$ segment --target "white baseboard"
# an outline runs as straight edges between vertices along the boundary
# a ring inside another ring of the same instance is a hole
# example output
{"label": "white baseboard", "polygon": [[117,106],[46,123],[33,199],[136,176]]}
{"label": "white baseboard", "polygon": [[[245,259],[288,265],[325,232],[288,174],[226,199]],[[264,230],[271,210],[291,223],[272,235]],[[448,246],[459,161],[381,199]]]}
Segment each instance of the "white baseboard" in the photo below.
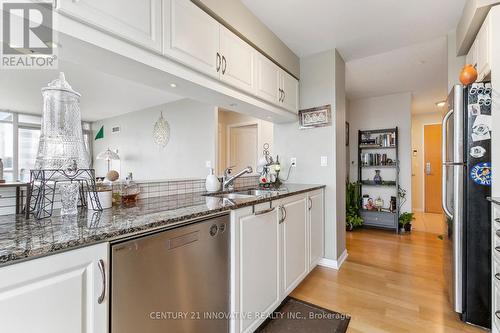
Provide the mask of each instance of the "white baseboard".
{"label": "white baseboard", "polygon": [[347,250],[344,250],[344,251],[341,255],[337,260],[325,258],[321,258],[318,263],[318,265],[325,267],[332,268],[338,270],[342,265],[347,258],[348,256]]}

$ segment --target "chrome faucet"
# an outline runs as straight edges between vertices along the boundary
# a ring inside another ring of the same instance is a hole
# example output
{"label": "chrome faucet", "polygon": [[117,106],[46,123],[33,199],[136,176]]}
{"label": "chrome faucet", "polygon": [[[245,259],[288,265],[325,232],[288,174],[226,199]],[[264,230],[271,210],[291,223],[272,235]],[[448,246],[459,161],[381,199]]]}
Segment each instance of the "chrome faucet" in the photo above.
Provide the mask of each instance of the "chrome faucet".
{"label": "chrome faucet", "polygon": [[225,169],[223,179],[223,190],[233,190],[234,188],[234,184],[233,184],[236,179],[247,173],[252,173],[253,171],[252,167],[248,166],[248,167],[244,169],[238,173],[231,177],[232,167],[229,167]]}

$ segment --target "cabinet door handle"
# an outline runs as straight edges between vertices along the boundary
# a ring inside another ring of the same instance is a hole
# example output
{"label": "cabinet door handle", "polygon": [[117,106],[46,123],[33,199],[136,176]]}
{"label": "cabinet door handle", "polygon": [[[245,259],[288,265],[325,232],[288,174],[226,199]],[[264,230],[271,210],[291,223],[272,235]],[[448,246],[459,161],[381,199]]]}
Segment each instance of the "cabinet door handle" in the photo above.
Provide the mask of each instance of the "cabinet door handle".
{"label": "cabinet door handle", "polygon": [[222,59],[222,74],[225,74],[227,66],[227,62],[225,57],[223,54]]}
{"label": "cabinet door handle", "polygon": [[283,222],[285,222],[287,215],[286,209],[283,205],[282,207],[283,211]]}
{"label": "cabinet door handle", "polygon": [[312,200],[309,196],[308,201],[309,199],[309,205],[308,209],[311,210],[312,208],[313,202],[312,204]]}
{"label": "cabinet door handle", "polygon": [[286,93],[283,89],[282,92],[283,90],[283,95],[282,102],[284,102],[286,97]]}
{"label": "cabinet door handle", "polygon": [[104,300],[106,292],[106,275],[105,271],[104,262],[101,258],[98,262],[98,266],[101,274],[102,282],[102,290],[100,295],[98,298],[98,304],[101,304]]}
{"label": "cabinet door handle", "polygon": [[496,279],[500,281],[500,273],[497,273],[494,275]]}
{"label": "cabinet door handle", "polygon": [[279,221],[279,225],[280,224],[284,222],[285,222],[286,216],[286,210],[284,206],[282,204],[279,208],[281,213],[281,217]]}
{"label": "cabinet door handle", "polygon": [[499,320],[500,318],[500,311],[496,311],[495,314],[495,315]]}
{"label": "cabinet door handle", "polygon": [[271,212],[275,210],[275,207],[270,208],[265,210],[255,212],[254,215],[261,215]]}
{"label": "cabinet door handle", "polygon": [[221,57],[218,51],[216,54],[216,71],[219,72],[221,65]]}

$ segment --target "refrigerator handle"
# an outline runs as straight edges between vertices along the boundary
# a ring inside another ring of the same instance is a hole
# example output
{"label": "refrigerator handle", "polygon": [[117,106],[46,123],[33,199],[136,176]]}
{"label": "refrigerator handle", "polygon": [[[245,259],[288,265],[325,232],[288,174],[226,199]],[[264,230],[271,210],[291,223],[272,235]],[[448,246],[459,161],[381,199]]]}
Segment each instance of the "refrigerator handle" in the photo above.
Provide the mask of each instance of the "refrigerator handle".
{"label": "refrigerator handle", "polygon": [[446,159],[447,135],[447,124],[449,119],[454,111],[450,110],[444,117],[442,121],[442,148],[441,146],[442,154],[442,159],[443,163],[442,168],[442,206],[445,213],[448,218],[453,219],[453,215],[447,205],[447,193],[446,189],[447,181],[447,172],[448,164]]}

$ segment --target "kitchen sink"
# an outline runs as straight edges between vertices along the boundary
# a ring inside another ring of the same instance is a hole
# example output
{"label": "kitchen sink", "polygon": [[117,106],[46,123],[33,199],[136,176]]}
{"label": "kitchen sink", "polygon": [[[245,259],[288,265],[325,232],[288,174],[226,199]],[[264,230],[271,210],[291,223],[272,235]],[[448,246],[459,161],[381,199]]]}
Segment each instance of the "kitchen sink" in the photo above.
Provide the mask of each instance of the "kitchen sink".
{"label": "kitchen sink", "polygon": [[239,194],[253,196],[265,196],[274,194],[278,194],[280,193],[279,191],[271,190],[266,190],[254,189],[250,189],[252,190],[239,191],[234,193]]}
{"label": "kitchen sink", "polygon": [[279,191],[271,190],[250,189],[252,190],[247,190],[228,193],[214,194],[208,196],[219,197],[229,199],[249,199],[267,196],[280,193]]}
{"label": "kitchen sink", "polygon": [[256,195],[251,195],[242,193],[238,193],[234,192],[235,193],[227,193],[212,195],[210,196],[219,197],[230,199],[249,199],[259,197]]}

